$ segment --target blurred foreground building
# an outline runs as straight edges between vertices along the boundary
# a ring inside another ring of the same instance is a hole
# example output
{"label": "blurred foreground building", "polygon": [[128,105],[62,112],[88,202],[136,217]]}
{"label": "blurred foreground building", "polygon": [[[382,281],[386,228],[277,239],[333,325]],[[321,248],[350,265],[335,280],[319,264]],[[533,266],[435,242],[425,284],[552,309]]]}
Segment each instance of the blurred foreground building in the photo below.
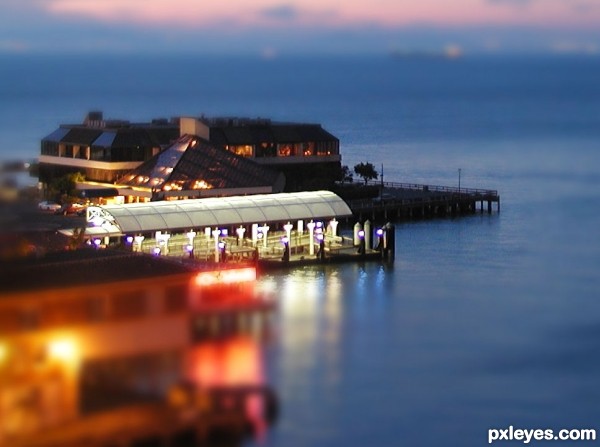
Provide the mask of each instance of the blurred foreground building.
{"label": "blurred foreground building", "polygon": [[[273,303],[254,289],[255,269],[241,266],[225,270],[198,270],[198,266],[142,255],[104,250],[80,250],[50,254],[45,257],[15,260],[2,265],[0,278],[0,445],[114,445],[133,445],[139,437],[165,439],[179,435],[172,430],[186,431],[188,440],[206,436],[218,419],[223,424],[253,425],[262,430],[273,414],[273,397],[265,382],[261,363],[260,342],[268,333],[268,322]],[[193,424],[176,423],[171,428],[166,421],[177,417],[182,411]]]}

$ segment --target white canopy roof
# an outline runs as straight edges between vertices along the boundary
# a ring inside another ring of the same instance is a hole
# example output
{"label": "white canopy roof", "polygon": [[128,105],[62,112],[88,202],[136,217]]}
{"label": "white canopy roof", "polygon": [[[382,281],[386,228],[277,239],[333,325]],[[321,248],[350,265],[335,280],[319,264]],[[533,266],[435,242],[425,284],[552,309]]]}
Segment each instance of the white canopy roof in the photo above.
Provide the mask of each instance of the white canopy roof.
{"label": "white canopy roof", "polygon": [[122,234],[170,230],[184,230],[193,228],[290,221],[328,219],[336,217],[347,217],[352,215],[350,208],[340,197],[329,191],[313,191],[307,192],[240,196],[127,204],[88,208],[88,222],[97,226],[115,225],[120,229]]}

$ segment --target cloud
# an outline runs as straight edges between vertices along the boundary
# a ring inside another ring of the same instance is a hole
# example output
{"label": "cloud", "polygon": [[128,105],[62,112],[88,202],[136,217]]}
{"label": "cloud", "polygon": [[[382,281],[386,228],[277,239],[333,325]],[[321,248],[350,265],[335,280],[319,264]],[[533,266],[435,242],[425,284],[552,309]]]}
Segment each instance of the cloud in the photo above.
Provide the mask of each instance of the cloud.
{"label": "cloud", "polygon": [[300,12],[297,8],[292,5],[288,4],[284,4],[266,8],[259,11],[260,15],[267,19],[273,19],[285,21],[291,21],[298,18],[300,16]]}
{"label": "cloud", "polygon": [[487,0],[487,2],[494,4],[509,4],[523,6],[523,5],[527,5],[533,2],[535,0]]}

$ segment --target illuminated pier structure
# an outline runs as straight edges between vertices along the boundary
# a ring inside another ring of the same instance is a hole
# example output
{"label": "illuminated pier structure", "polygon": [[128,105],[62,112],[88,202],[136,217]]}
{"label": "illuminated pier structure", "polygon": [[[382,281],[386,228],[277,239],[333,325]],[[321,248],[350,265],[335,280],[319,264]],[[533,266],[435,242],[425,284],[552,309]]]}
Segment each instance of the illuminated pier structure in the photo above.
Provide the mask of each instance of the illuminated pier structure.
{"label": "illuminated pier structure", "polygon": [[[376,227],[366,227],[352,236],[340,236],[339,224],[352,218],[352,211],[340,197],[330,191],[313,191],[309,192],[272,194],[124,204],[120,205],[90,206],[87,211],[87,226],[81,236],[90,244],[99,248],[117,244],[130,251],[147,253],[156,256],[168,256],[210,263],[256,263],[268,267],[343,260],[380,259],[391,250],[376,250]],[[65,230],[64,234],[74,238],[79,234],[76,230]]]}

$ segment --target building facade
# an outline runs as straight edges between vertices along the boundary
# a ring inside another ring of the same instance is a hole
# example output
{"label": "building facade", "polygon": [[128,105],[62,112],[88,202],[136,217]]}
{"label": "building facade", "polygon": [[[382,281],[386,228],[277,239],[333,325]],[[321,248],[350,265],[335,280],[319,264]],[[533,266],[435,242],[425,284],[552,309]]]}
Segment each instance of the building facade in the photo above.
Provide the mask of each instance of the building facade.
{"label": "building facade", "polygon": [[285,192],[289,192],[327,188],[339,177],[341,169],[340,140],[317,124],[273,122],[269,119],[186,117],[180,117],[180,134],[196,135],[207,140],[212,144],[263,165],[282,172],[286,178]]}
{"label": "building facade", "polygon": [[[96,189],[89,194],[102,193],[102,189],[112,188],[114,197],[123,196],[122,202],[208,196],[329,189],[341,175],[341,158],[338,139],[318,124],[290,123],[274,122],[268,119],[185,117],[170,120],[158,119],[146,124],[104,120],[101,112],[90,112],[82,124],[61,126],[42,140],[39,172],[40,182],[49,185],[52,180],[77,171],[84,175],[87,184],[78,185],[78,189]],[[163,155],[170,151],[176,158]],[[185,146],[182,142],[186,137],[189,144]]]}
{"label": "building facade", "polygon": [[156,119],[147,123],[133,123],[121,120],[104,120],[102,112],[90,112],[82,124],[64,124],[41,141],[41,151],[39,159],[39,177],[41,182],[48,184],[53,179],[70,173],[81,172],[87,180],[110,183],[159,153],[179,136],[179,127],[176,120]]}

